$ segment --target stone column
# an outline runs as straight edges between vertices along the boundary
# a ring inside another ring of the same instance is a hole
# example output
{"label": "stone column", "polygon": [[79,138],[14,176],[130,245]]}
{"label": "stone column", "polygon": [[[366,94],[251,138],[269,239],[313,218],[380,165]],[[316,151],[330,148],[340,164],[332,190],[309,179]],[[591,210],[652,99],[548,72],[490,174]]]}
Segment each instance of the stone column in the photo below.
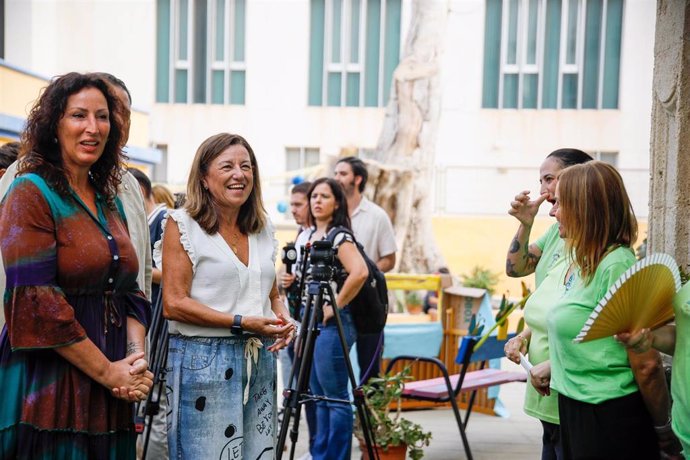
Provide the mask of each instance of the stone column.
{"label": "stone column", "polygon": [[650,204],[648,252],[665,252],[675,257],[677,261],[686,271],[690,271],[690,1],[680,0],[658,0],[654,56],[653,103],[650,153]]}

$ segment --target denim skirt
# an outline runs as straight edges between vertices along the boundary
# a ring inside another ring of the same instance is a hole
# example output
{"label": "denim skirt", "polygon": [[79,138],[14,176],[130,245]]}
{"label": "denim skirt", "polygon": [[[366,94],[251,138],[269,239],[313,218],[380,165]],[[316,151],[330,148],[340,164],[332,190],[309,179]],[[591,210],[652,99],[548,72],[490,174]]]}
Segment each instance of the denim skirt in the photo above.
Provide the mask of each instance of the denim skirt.
{"label": "denim skirt", "polygon": [[170,397],[171,415],[168,419],[168,438],[170,459],[270,459],[275,457],[276,427],[276,363],[274,354],[266,349],[275,341],[269,338],[244,336],[222,337],[188,337],[180,335],[170,335],[167,369],[168,385],[173,389]]}

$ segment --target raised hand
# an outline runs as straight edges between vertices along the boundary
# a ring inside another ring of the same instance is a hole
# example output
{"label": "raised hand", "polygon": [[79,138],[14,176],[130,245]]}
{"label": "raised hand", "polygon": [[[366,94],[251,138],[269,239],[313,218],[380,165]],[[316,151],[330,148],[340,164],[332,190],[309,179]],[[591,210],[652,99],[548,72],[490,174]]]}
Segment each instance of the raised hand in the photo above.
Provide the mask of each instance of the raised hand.
{"label": "raised hand", "polygon": [[286,289],[290,287],[295,281],[296,277],[294,274],[283,273],[281,276],[281,284],[282,288]]}
{"label": "raised hand", "polygon": [[529,190],[524,190],[516,195],[514,200],[510,202],[512,207],[508,210],[508,214],[516,218],[522,224],[527,227],[531,227],[540,206],[546,199],[548,196],[548,192],[541,195],[535,200],[530,200],[529,196],[530,192]]}

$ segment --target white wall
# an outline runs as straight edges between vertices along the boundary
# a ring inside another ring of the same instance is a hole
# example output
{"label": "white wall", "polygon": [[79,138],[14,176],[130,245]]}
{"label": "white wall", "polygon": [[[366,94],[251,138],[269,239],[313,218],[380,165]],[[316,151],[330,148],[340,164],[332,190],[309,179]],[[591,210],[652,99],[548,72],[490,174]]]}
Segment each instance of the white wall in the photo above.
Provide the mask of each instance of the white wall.
{"label": "white wall", "polygon": [[134,107],[148,111],[153,100],[155,69],[155,0],[6,0],[6,61],[46,76],[52,76],[74,71],[102,71],[109,72],[124,80],[133,96]]}

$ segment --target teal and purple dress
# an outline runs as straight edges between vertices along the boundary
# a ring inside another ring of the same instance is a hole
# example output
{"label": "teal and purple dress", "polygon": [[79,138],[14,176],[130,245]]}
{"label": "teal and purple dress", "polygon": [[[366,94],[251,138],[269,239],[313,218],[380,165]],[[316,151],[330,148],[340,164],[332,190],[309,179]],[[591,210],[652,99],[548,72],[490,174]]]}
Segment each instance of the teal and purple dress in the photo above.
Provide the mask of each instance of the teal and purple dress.
{"label": "teal and purple dress", "polygon": [[0,335],[0,459],[134,459],[136,435],[133,428],[133,404],[111,396],[110,391],[90,378],[55,352],[56,348],[90,339],[111,362],[126,357],[127,317],[133,317],[147,328],[150,321],[150,305],[136,283],[138,263],[128,232],[121,206],[111,209],[101,195],[96,196],[98,214],[94,216],[73,191],[69,196],[61,196],[38,175],[29,173],[15,180],[0,207],[0,245],[7,277],[4,305],[7,322]]}

